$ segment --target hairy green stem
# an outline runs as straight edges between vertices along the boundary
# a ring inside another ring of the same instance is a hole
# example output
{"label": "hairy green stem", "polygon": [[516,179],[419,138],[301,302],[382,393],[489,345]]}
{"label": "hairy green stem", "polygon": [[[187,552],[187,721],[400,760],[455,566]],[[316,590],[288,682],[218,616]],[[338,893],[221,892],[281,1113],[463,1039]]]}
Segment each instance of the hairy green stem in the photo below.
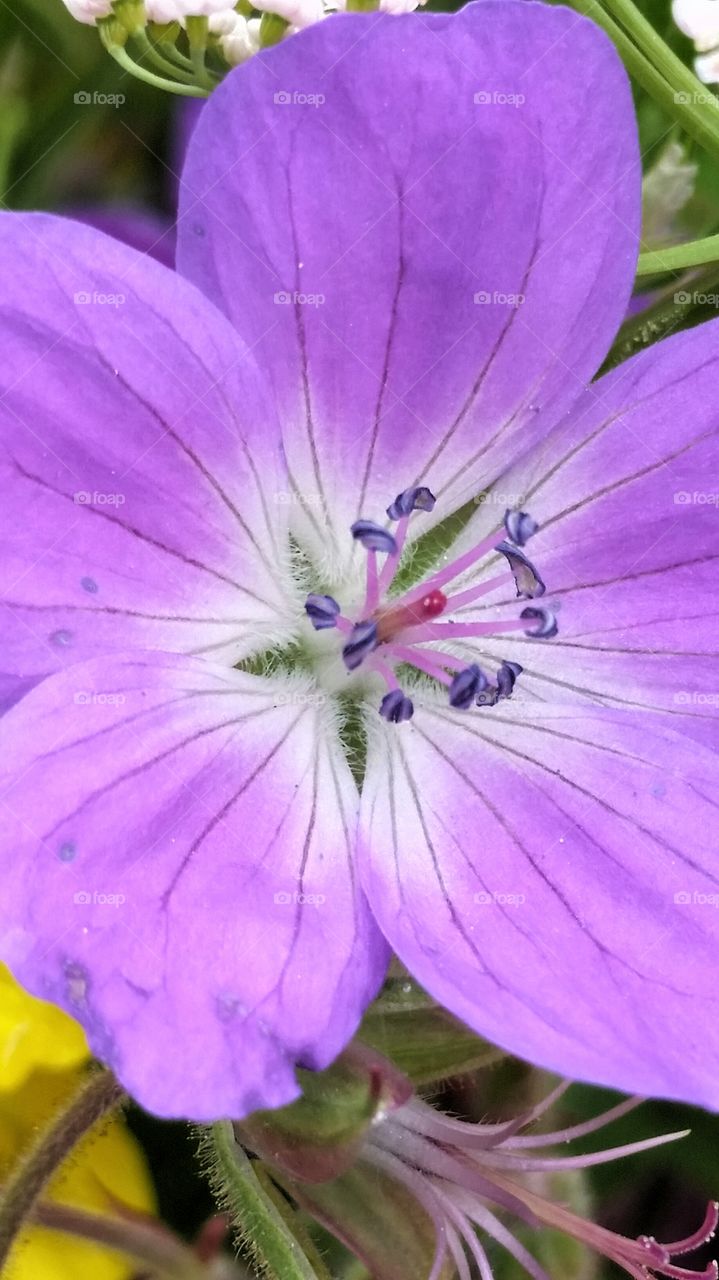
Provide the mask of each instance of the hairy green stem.
{"label": "hairy green stem", "polygon": [[228,1210],[234,1227],[262,1274],[272,1280],[321,1280],[320,1259],[310,1260],[297,1233],[293,1228],[291,1207],[272,1187],[261,1166],[256,1167],[236,1140],[232,1124],[226,1120],[214,1124],[203,1133],[200,1154],[207,1171],[211,1186],[223,1209]]}
{"label": "hairy green stem", "polygon": [[124,1095],[121,1087],[110,1072],[102,1070],[90,1073],[69,1103],[54,1119],[48,1129],[43,1130],[7,1181],[0,1204],[0,1275],[15,1241],[34,1209],[37,1202],[48,1182],[81,1138],[103,1117],[120,1105]]}

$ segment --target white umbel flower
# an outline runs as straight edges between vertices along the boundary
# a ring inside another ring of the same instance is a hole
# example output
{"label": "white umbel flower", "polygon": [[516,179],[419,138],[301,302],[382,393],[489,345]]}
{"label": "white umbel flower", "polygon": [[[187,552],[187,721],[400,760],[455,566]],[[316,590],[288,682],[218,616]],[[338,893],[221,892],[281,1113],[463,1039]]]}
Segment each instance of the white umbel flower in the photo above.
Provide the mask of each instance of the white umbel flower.
{"label": "white umbel flower", "polygon": [[680,30],[692,40],[698,52],[705,52],[716,49],[719,44],[719,0],[673,0],[672,9],[673,18]]}
{"label": "white umbel flower", "polygon": [[[379,8],[380,12],[389,13],[395,15],[405,14],[413,11],[428,1],[426,0],[380,0]],[[346,0],[327,0],[328,6],[337,11],[344,11],[346,8]]]}
{"label": "white umbel flower", "polygon": [[210,17],[223,11],[227,10],[227,0],[145,0],[145,9],[149,20],[160,24],[175,22],[183,23],[187,17]]}
{"label": "white umbel flower", "polygon": [[[228,5],[227,0],[145,0],[145,8],[147,19],[157,23],[183,22],[185,18],[192,16],[207,17],[227,9]],[[62,0],[66,7],[74,18],[84,23],[94,25],[101,19],[111,16],[113,11],[111,0]]]}
{"label": "white umbel flower", "polygon": [[93,25],[101,18],[105,18],[111,15],[111,0],[63,0],[72,17],[81,22]]}
{"label": "white umbel flower", "polygon": [[264,12],[276,14],[287,21],[293,28],[300,29],[312,25],[325,16],[325,7],[322,0],[258,0],[256,7]]}
{"label": "white umbel flower", "polygon": [[702,55],[695,59],[694,67],[697,77],[704,83],[711,84],[715,84],[719,83],[719,49],[715,49],[713,52]]}
{"label": "white umbel flower", "polygon": [[260,20],[256,19],[247,20],[233,9],[225,9],[209,17],[209,30],[218,37],[223,56],[230,66],[237,66],[246,60],[260,48]]}

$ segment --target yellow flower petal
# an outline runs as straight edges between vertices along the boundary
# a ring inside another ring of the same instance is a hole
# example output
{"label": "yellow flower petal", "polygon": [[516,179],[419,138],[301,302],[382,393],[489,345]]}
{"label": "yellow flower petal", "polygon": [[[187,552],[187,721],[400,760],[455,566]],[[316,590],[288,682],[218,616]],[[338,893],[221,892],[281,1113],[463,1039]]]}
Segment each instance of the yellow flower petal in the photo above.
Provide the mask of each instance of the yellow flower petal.
{"label": "yellow flower petal", "polygon": [[83,1030],[72,1018],[57,1007],[30,995],[18,984],[4,965],[0,965],[0,1093],[14,1090],[26,1080],[32,1071],[39,1067],[60,1069],[77,1066],[90,1056]]}

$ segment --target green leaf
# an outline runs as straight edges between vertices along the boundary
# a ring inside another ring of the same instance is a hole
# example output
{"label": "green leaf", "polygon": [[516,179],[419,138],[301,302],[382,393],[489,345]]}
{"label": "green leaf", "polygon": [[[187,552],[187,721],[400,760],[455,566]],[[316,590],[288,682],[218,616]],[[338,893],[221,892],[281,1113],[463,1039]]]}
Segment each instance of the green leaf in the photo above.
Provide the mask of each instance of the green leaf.
{"label": "green leaf", "polygon": [[392,979],[381,996],[369,1009],[358,1032],[358,1038],[385,1056],[417,1086],[424,1086],[490,1065],[504,1056],[502,1051],[484,1041],[451,1015],[431,1001],[419,987],[408,981]]}

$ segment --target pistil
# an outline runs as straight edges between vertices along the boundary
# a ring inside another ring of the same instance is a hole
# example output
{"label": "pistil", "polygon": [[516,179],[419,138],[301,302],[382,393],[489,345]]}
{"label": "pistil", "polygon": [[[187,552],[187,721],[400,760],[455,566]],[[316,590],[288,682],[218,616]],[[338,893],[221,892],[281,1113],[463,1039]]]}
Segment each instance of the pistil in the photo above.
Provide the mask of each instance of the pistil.
{"label": "pistil", "polygon": [[[353,672],[365,664],[383,677],[389,689],[379,708],[383,717],[395,723],[411,718],[414,708],[411,700],[400,689],[394,670],[395,664],[406,663],[447,688],[451,707],[466,711],[470,706],[489,707],[511,696],[522,666],[504,660],[499,666],[494,685],[477,664],[469,664],[443,653],[418,647],[424,644],[521,632],[529,639],[549,639],[557,634],[557,620],[550,608],[528,605],[517,616],[480,622],[436,620],[512,583],[518,599],[533,600],[545,593],[545,584],[522,548],[539,527],[527,512],[506,510],[503,522],[506,537],[498,542],[500,528],[400,597],[387,600],[387,593],[395,578],[402,555],[412,513],[432,510],[436,502],[430,490],[421,485],[401,492],[387,509],[388,519],[397,521],[396,535],[371,519],[361,518],[351,525],[351,535],[368,553],[365,598],[355,618],[343,615],[334,597],[311,593],[305,605],[310,621],[317,631],[336,627],[345,637],[341,655],[348,671]],[[484,581],[448,596],[443,589],[493,551],[504,557],[509,568]],[[380,570],[378,555],[386,556]]]}

